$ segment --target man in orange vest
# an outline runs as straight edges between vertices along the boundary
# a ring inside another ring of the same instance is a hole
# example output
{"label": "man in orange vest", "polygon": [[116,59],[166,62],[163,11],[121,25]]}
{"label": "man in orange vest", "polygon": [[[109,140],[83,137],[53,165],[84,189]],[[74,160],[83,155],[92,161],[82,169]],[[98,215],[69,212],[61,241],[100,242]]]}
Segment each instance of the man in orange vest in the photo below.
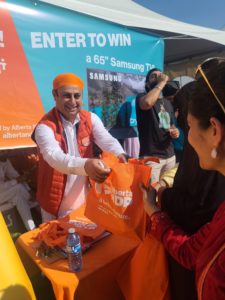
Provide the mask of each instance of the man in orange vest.
{"label": "man in orange vest", "polygon": [[119,157],[121,161],[126,162],[126,157],[124,151],[119,142],[108,133],[100,119],[95,114],[82,109],[82,94],[84,85],[82,80],[74,74],[70,73],[58,75],[53,81],[53,89],[52,93],[55,101],[55,107],[50,111],[40,120],[33,133],[33,137],[38,146],[39,156],[37,191],[37,199],[41,205],[43,222],[66,215],[81,206],[85,201],[87,190],[88,176],[98,182],[103,182],[110,173],[110,169],[102,164],[100,160],[96,158],[92,158],[93,154],[93,145],[94,143],[104,151],[111,152]]}

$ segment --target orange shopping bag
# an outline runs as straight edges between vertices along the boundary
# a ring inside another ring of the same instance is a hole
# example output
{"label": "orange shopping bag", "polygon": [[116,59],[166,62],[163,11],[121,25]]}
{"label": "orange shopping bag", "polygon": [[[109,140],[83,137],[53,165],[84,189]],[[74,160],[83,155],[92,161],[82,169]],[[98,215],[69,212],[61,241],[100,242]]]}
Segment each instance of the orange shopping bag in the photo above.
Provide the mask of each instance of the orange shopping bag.
{"label": "orange shopping bag", "polygon": [[143,239],[145,235],[146,225],[146,214],[143,205],[143,196],[139,185],[142,183],[147,187],[150,181],[151,170],[150,166],[146,166],[138,160],[125,163],[120,163],[117,157],[107,153],[108,154],[103,154],[103,160],[112,170],[109,176],[104,183],[101,184],[93,182],[87,197],[85,215],[94,222],[109,231],[116,234],[125,234],[126,236]]}
{"label": "orange shopping bag", "polygon": [[156,300],[170,300],[169,289],[169,284],[167,263],[166,254],[162,243],[152,236],[153,235],[148,234],[136,250],[134,254],[124,265],[118,275],[117,281],[121,289],[126,300],[147,300],[151,299]]}

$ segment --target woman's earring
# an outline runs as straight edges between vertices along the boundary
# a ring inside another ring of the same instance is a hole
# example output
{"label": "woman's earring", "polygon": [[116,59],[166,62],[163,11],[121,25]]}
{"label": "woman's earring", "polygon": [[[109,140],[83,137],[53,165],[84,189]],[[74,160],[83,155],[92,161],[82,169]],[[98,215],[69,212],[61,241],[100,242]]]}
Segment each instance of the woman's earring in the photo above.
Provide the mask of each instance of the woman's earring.
{"label": "woman's earring", "polygon": [[211,152],[211,157],[214,159],[218,158],[217,157],[217,149],[214,147]]}

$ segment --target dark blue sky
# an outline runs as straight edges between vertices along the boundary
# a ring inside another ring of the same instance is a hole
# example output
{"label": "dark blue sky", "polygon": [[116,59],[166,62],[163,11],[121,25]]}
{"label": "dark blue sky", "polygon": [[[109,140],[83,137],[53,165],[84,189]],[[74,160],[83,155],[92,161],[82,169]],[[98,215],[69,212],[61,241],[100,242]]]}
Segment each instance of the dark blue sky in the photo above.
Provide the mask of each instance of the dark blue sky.
{"label": "dark blue sky", "polygon": [[144,6],[152,10],[153,11],[168,17],[181,21],[196,25],[208,27],[216,29],[220,29],[225,26],[225,0],[163,0],[135,0],[135,2]]}

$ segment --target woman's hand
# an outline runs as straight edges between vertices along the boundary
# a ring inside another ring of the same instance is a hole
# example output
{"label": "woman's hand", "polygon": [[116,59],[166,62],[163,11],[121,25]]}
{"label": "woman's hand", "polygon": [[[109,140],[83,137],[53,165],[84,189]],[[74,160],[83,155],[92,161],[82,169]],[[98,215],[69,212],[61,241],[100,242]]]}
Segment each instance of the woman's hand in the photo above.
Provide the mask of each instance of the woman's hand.
{"label": "woman's hand", "polygon": [[140,186],[140,187],[143,192],[143,194],[144,208],[147,214],[151,217],[152,214],[159,211],[161,210],[157,207],[156,202],[157,193],[155,189],[154,188],[150,186],[148,189],[143,185]]}
{"label": "woman's hand", "polygon": [[164,190],[168,188],[168,186],[165,180],[164,179],[160,179],[154,187],[157,193],[157,203],[160,208],[161,206],[161,201],[162,195]]}

